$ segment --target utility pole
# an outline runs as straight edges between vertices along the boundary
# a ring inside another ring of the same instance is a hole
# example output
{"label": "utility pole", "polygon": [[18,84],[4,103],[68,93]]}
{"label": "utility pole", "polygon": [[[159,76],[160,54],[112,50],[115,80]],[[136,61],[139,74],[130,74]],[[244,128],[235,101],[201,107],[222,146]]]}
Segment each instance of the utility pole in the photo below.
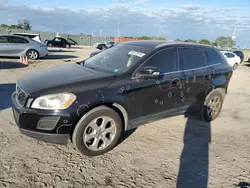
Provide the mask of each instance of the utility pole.
{"label": "utility pole", "polygon": [[118,25],[117,36],[120,37],[120,16],[118,20]]}

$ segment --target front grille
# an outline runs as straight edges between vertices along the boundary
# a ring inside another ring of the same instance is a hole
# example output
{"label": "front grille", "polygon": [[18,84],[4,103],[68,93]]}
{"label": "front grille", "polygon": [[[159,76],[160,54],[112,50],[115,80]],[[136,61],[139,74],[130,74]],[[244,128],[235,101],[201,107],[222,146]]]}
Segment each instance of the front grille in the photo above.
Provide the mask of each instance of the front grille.
{"label": "front grille", "polygon": [[18,103],[22,106],[24,106],[27,98],[27,94],[18,86],[16,87],[17,99]]}

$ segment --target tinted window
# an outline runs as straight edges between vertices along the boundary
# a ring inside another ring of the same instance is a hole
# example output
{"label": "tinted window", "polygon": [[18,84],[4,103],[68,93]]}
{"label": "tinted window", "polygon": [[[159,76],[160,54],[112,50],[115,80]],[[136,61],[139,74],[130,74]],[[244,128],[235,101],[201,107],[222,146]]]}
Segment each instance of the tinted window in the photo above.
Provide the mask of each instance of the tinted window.
{"label": "tinted window", "polygon": [[230,53],[225,53],[225,56],[228,58],[234,58],[236,56],[234,54]]}
{"label": "tinted window", "polygon": [[181,50],[182,58],[181,58],[184,71],[185,70],[199,68],[201,67],[206,66],[206,61],[205,56],[206,58],[204,50],[200,49],[192,48],[182,48]]}
{"label": "tinted window", "polygon": [[221,63],[221,58],[219,54],[214,50],[210,49],[206,49],[207,56],[209,64],[209,65],[213,65],[219,63]]}
{"label": "tinted window", "polygon": [[243,56],[244,55],[242,51],[235,51],[234,53],[240,56]]}
{"label": "tinted window", "polygon": [[10,42],[13,43],[27,43],[29,42],[25,39],[18,37],[10,37]]}
{"label": "tinted window", "polygon": [[177,57],[178,57],[177,53],[177,49],[175,48],[169,48],[171,49],[166,49],[159,52],[149,59],[144,65],[145,66],[150,66],[157,67],[160,71],[160,72],[164,73],[169,72],[173,72],[178,70],[178,61]]}
{"label": "tinted window", "polygon": [[1,38],[0,36],[0,43],[8,43],[8,41],[7,37],[2,36]]}

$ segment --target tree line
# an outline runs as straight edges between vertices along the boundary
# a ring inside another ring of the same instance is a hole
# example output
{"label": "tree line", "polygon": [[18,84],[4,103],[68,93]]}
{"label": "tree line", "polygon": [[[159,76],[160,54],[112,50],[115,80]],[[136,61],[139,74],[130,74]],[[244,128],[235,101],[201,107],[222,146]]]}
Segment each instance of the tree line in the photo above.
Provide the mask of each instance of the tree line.
{"label": "tree line", "polygon": [[[197,43],[209,45],[216,47],[225,48],[234,48],[235,46],[235,42],[231,37],[227,37],[221,36],[219,37],[217,37],[215,41],[210,41],[207,39],[202,39],[198,41],[190,39],[185,40],[177,39],[174,41],[179,41]],[[32,29],[32,25],[30,21],[25,19],[24,20],[20,20],[16,23],[18,24],[11,25],[3,24],[0,25],[0,28],[13,29],[17,29],[30,30]],[[142,40],[167,40],[167,39],[161,36],[162,37],[148,36],[142,36],[137,38],[137,39]],[[126,37],[129,38],[136,38],[134,37]]]}
{"label": "tree line", "polygon": [[29,20],[23,19],[25,20],[20,20],[16,23],[18,24],[9,25],[5,24],[1,24],[0,27],[1,28],[12,29],[16,29],[31,30],[32,28],[32,26],[30,20]]}
{"label": "tree line", "polygon": [[[218,37],[217,37],[215,41],[210,41],[207,39],[202,39],[198,41],[191,39],[184,40],[178,39],[174,40],[176,41],[189,42],[193,43],[197,43],[201,44],[210,45],[214,47],[227,48],[234,48],[235,46],[235,42],[231,37],[227,37],[222,36]],[[166,38],[162,37],[157,37],[141,36],[143,37],[139,37],[136,39],[143,40],[167,40]]]}

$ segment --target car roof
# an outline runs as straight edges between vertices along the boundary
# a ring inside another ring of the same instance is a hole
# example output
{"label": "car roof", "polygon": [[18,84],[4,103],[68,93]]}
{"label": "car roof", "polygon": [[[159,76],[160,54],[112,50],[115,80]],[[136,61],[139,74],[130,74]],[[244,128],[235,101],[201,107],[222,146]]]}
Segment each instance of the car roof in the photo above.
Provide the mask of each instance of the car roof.
{"label": "car roof", "polygon": [[208,47],[212,48],[211,46],[202,44],[186,42],[174,41],[170,41],[154,40],[137,40],[139,41],[124,42],[124,44],[126,44],[140,46],[148,47],[153,48],[158,48],[171,45],[176,45],[176,46],[180,45],[184,46],[201,47]]}
{"label": "car roof", "polygon": [[8,34],[0,34],[0,37],[6,36],[4,37],[10,36],[22,38],[28,40],[30,42],[35,42],[35,41],[27,37],[22,36],[18,35]]}
{"label": "car roof", "polygon": [[14,33],[14,35],[30,35],[39,36],[41,34],[31,33]]}
{"label": "car roof", "polygon": [[234,52],[223,50],[220,51],[223,53],[232,53]]}

